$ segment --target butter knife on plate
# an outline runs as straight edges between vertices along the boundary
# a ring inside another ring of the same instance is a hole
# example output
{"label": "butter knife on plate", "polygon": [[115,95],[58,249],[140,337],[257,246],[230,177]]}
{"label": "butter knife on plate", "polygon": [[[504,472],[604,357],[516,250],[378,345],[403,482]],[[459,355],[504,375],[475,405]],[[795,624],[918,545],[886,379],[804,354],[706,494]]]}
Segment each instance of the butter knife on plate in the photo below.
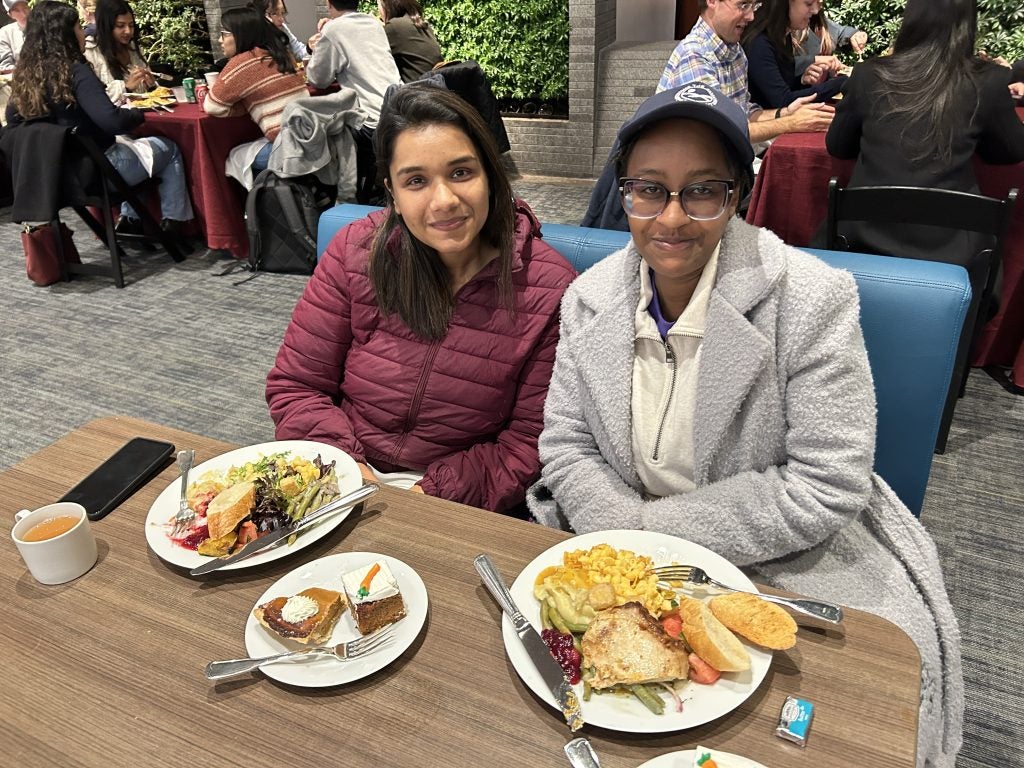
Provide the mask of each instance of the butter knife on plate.
{"label": "butter knife on plate", "polygon": [[191,570],[189,575],[198,576],[214,571],[268,549],[284,539],[334,513],[363,501],[379,489],[378,484],[367,484],[324,505],[291,524],[281,526],[277,529],[249,542],[238,551],[228,556],[214,559]]}
{"label": "butter knife on plate", "polygon": [[577,695],[565,676],[561,667],[551,654],[547,645],[538,633],[520,612],[494,564],[485,553],[475,557],[474,563],[483,583],[513,624],[516,632],[535,667],[554,696],[571,731],[575,732],[584,724]]}

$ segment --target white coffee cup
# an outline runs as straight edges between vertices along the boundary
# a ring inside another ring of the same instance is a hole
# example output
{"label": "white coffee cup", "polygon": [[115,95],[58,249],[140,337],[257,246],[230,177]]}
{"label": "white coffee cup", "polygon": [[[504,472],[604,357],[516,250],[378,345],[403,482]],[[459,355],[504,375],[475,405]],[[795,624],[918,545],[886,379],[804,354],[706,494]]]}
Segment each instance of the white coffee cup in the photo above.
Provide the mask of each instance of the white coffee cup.
{"label": "white coffee cup", "polygon": [[[57,502],[32,511],[23,509],[15,514],[16,522],[11,532],[12,538],[30,572],[37,581],[44,584],[60,584],[76,579],[88,571],[97,561],[97,546],[83,505],[70,502]],[[77,520],[70,529],[51,538],[35,541],[27,541],[22,538],[36,525],[50,518],[72,517]]]}
{"label": "white coffee cup", "polygon": [[204,76],[206,83],[209,88],[212,88],[217,79],[218,79],[219,73],[215,72],[211,72],[209,73],[205,73]]}

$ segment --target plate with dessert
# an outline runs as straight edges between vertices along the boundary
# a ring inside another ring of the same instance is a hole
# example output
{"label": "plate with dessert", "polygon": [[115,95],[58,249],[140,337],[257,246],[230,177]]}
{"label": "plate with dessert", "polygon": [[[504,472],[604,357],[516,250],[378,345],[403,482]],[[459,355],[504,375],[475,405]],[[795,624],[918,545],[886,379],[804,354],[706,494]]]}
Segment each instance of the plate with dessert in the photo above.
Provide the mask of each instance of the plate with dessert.
{"label": "plate with dessert", "polygon": [[245,624],[245,646],[250,659],[300,649],[304,646],[334,645],[367,635],[393,624],[392,640],[365,655],[346,661],[324,656],[304,657],[265,665],[260,670],[267,676],[280,682],[303,687],[330,687],[355,681],[379,671],[397,659],[414,641],[424,625],[428,608],[428,597],[424,583],[412,568],[396,558],[369,552],[347,552],[327,556],[298,567],[275,582],[256,602]]}
{"label": "plate with dessert", "polygon": [[[676,731],[706,724],[736,709],[758,688],[771,666],[773,648],[790,648],[796,641],[796,624],[783,609],[753,597],[758,606],[735,605],[737,594],[715,596],[703,587],[679,591],[665,587],[648,569],[658,565],[685,564],[702,567],[709,575],[739,589],[757,591],[752,582],[733,564],[709,549],[677,537],[650,531],[616,530],[581,534],[547,549],[524,568],[509,590],[526,619],[541,633],[577,691],[584,720],[592,725],[624,732],[653,733]],[[501,626],[508,659],[524,683],[549,706],[559,709],[551,692],[531,660],[506,615]],[[780,630],[778,636],[750,638],[749,625],[760,623]]]}
{"label": "plate with dessert", "polygon": [[762,764],[741,756],[718,750],[698,746],[694,749],[681,750],[661,755],[643,763],[639,768],[766,768]]}
{"label": "plate with dessert", "polygon": [[[240,448],[220,455],[198,465],[190,471],[185,498],[197,517],[185,531],[176,531],[174,521],[179,505],[181,486],[180,477],[163,490],[152,505],[146,519],[145,532],[148,545],[160,558],[174,565],[192,569],[236,551],[249,541],[302,517],[335,498],[361,487],[362,479],[356,462],[346,453],[332,446],[314,441],[291,440],[269,442]],[[222,570],[244,569],[282,558],[300,550],[321,539],[343,522],[350,513],[350,507],[298,532],[292,541],[286,539],[274,547],[226,566]]]}

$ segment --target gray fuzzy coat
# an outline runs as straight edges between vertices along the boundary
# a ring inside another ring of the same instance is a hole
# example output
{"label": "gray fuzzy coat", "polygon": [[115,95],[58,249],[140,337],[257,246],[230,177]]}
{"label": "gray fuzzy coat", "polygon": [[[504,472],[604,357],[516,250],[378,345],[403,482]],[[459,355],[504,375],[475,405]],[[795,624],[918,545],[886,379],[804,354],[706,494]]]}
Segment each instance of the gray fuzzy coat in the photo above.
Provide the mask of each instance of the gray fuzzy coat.
{"label": "gray fuzzy coat", "polygon": [[529,507],[543,524],[584,532],[620,528],[654,530],[677,535],[716,551],[768,584],[881,615],[899,625],[917,643],[923,664],[917,764],[951,767],[962,740],[963,695],[959,634],[931,537],[882,480],[872,472],[876,413],[871,375],[860,328],[857,290],[853,277],[783,243],[771,233],[733,219],[725,233],[701,353],[693,433],[696,491],[645,502],[631,447],[631,380],[634,345],[634,312],[639,300],[639,255],[632,243],[592,267],[571,285],[562,302],[561,335],[539,445],[543,468],[541,480],[529,491]]}

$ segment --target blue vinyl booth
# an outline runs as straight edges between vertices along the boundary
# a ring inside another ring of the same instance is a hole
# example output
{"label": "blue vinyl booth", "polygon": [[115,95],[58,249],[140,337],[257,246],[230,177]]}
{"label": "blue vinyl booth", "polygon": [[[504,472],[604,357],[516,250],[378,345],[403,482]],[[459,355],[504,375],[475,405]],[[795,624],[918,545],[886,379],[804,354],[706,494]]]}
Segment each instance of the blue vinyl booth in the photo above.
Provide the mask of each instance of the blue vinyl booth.
{"label": "blue vinyl booth", "polygon": [[[860,293],[861,323],[875,383],[878,414],[875,468],[916,516],[921,512],[937,436],[960,333],[972,293],[967,274],[961,266],[855,253],[805,249],[833,266],[853,273]],[[563,225],[543,224],[542,236],[580,272],[627,243],[628,233]],[[375,209],[344,203],[325,212],[319,221],[318,248],[320,254],[337,230]]]}

